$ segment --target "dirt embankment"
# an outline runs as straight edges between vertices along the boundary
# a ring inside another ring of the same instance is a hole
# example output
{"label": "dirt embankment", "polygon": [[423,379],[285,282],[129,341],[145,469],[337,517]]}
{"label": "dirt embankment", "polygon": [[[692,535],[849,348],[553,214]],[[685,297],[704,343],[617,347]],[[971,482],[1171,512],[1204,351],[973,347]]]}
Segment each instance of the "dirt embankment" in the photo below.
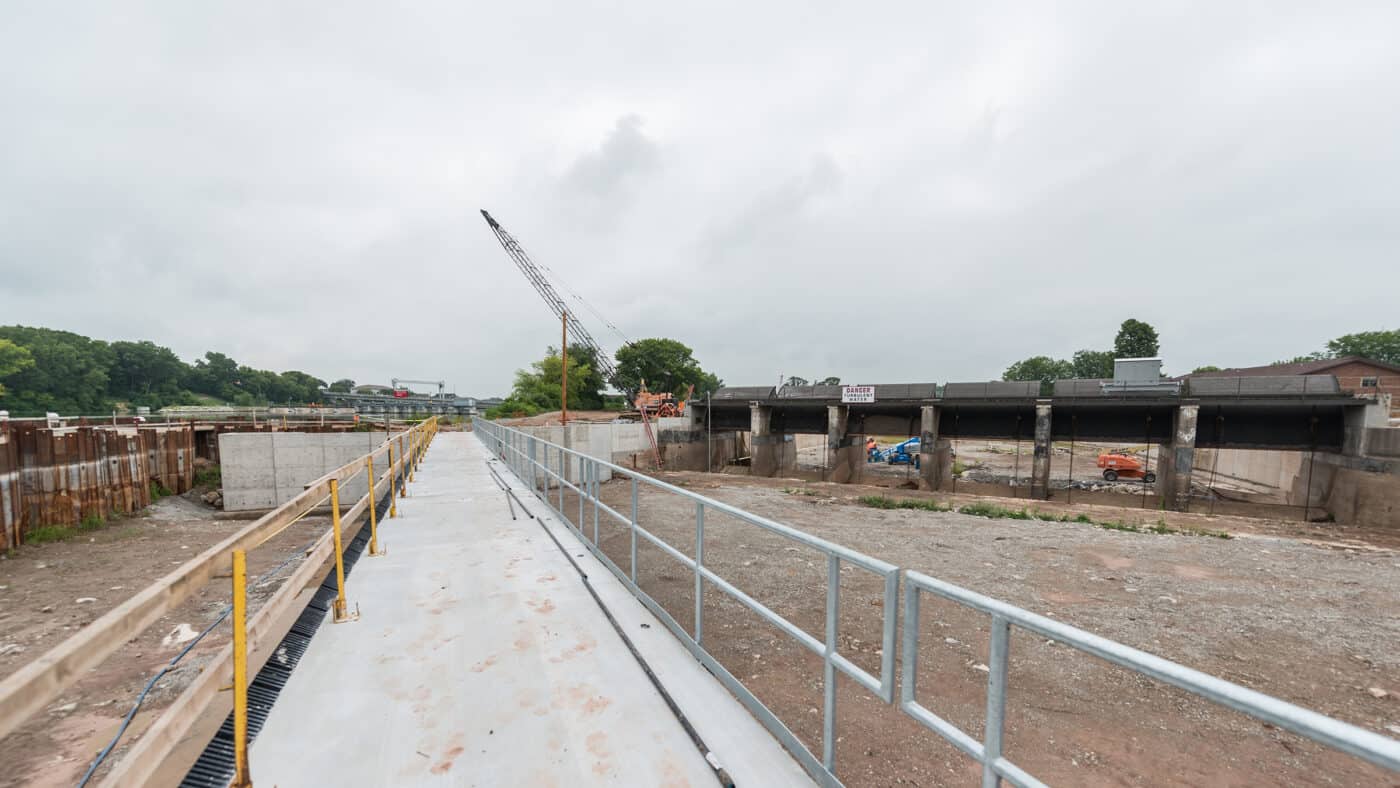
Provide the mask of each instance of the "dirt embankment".
{"label": "dirt embankment", "polygon": [[[85,532],[66,541],[24,546],[0,558],[0,677],[7,676],[212,545],[250,524],[246,521],[213,519],[214,510],[192,496],[165,498],[136,516],[115,519],[99,530]],[[232,598],[229,579],[217,579],[124,646],[12,734],[0,740],[0,786],[70,786],[77,782],[99,750],[106,745],[146,682],[198,634],[216,620]],[[329,526],[329,518],[306,518],[249,553],[250,612],[255,611],[296,567],[295,562],[261,585],[253,581],[306,547]],[[157,683],[122,740],[122,747],[131,745],[231,638],[226,620],[212,630],[174,671]]]}
{"label": "dirt embankment", "polygon": [[[871,509],[856,503],[855,496],[889,490],[817,483],[794,495],[800,483],[677,472],[667,480],[899,565],[920,571],[1377,732],[1400,737],[1400,541],[1393,535],[1293,522],[1155,512],[1101,506],[1031,505],[1114,521],[1161,517],[1173,527],[1229,531],[1235,539],[1121,532],[1086,524],[989,519],[954,513]],[[1021,631],[1013,632],[1006,751],[1012,760],[1053,785],[1390,785],[1394,776],[1229,710]],[[820,752],[821,660],[712,587],[705,594],[705,646],[784,720],[812,750]],[[838,681],[838,774],[851,786],[976,784],[976,765],[906,716],[844,679]],[[822,555],[752,526],[712,512],[706,516],[705,564],[820,640],[824,629],[825,565]],[[988,619],[979,613],[926,598],[921,615],[920,702],[979,739],[985,707]],[[880,653],[881,588],[872,575],[848,566],[842,572],[840,652],[875,673]],[[643,539],[639,554],[640,583],[686,628],[693,620],[693,576]],[[687,555],[694,555],[694,503],[644,490],[640,506],[641,524]],[[604,550],[626,570],[630,541],[626,529],[601,517]],[[603,499],[625,513],[630,507],[630,484],[604,484]]]}

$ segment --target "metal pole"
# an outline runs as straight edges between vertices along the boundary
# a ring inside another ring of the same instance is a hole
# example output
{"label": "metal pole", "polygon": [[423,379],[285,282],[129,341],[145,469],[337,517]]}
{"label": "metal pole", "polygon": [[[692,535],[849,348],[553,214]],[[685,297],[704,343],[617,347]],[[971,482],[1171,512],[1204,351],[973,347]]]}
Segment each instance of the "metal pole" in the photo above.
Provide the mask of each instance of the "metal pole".
{"label": "metal pole", "polygon": [[390,484],[389,496],[390,502],[389,514],[392,519],[397,517],[396,505],[397,497],[396,491],[397,483],[397,477],[395,467],[393,448],[393,443],[391,440],[388,445],[389,472]]}
{"label": "metal pole", "polygon": [[1146,457],[1144,461],[1142,492],[1142,508],[1147,509],[1147,495],[1148,487],[1145,474],[1151,470],[1151,449],[1152,445],[1151,438],[1151,415],[1149,412],[1146,417],[1146,431],[1145,435],[1146,445]]}
{"label": "metal pole", "polygon": [[352,614],[348,610],[344,586],[344,574],[341,519],[339,500],[338,480],[332,479],[330,483],[330,490],[337,587],[337,595],[333,605],[333,618],[336,624],[357,620],[359,616],[358,611]]}
{"label": "metal pole", "polygon": [[702,501],[696,501],[695,564],[695,571],[694,582],[695,588],[694,639],[697,645],[702,643],[703,628],[702,624],[703,616],[703,576],[702,571],[704,547],[704,506]]}
{"label": "metal pole", "polygon": [[[561,426],[567,426],[567,364],[568,360],[567,345],[567,311],[562,311],[561,316],[561,358],[562,362],[561,369]],[[567,438],[564,442],[567,446]]]}
{"label": "metal pole", "polygon": [[713,472],[713,454],[712,449],[711,394],[707,391],[706,398],[706,421],[707,443],[707,473]]}
{"label": "metal pole", "polygon": [[1304,522],[1309,521],[1310,511],[1311,493],[1313,486],[1313,474],[1315,466],[1316,430],[1317,418],[1315,414],[1316,406],[1313,406],[1309,424],[1310,428],[1310,438],[1309,467],[1307,487],[1305,494]]}
{"label": "metal pole", "polygon": [[989,651],[989,669],[982,778],[982,788],[997,788],[1000,784],[1000,778],[992,766],[1001,756],[1002,748],[1009,642],[1009,623],[1005,618],[993,615]]}
{"label": "metal pole", "polygon": [[836,753],[835,720],[836,708],[836,672],[834,657],[836,652],[839,609],[839,587],[840,559],[834,554],[828,554],[828,582],[826,606],[825,648],[823,656],[823,690],[824,698],[823,729],[823,766],[829,771],[834,771]]}
{"label": "metal pole", "polygon": [[375,487],[376,481],[374,473],[373,457],[372,452],[367,458],[368,499],[371,530],[371,535],[368,552],[369,556],[380,556],[384,554],[383,550],[379,548],[377,541],[377,517],[375,501]]}
{"label": "metal pole", "polygon": [[638,478],[632,477],[631,500],[630,541],[630,569],[631,579],[634,586],[637,582],[637,552],[638,498]]}
{"label": "metal pole", "polygon": [[1067,503],[1072,503],[1073,477],[1073,467],[1075,451],[1075,445],[1077,429],[1077,414],[1071,413],[1071,442],[1069,462],[1067,493]]}
{"label": "metal pole", "polygon": [[231,785],[235,788],[252,788],[248,765],[247,628],[246,551],[234,550],[232,554],[232,566],[233,618],[232,622],[234,673],[233,677],[235,772]]}

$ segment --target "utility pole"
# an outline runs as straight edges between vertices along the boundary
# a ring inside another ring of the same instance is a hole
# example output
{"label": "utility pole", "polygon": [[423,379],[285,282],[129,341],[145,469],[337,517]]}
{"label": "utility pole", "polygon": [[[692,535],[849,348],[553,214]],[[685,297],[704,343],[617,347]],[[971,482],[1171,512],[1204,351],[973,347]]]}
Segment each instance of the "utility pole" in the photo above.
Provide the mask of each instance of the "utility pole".
{"label": "utility pole", "polygon": [[568,356],[567,352],[568,330],[568,315],[566,310],[561,316],[562,335],[561,346],[561,356],[562,360],[561,373],[561,426],[566,426],[567,422],[567,366]]}

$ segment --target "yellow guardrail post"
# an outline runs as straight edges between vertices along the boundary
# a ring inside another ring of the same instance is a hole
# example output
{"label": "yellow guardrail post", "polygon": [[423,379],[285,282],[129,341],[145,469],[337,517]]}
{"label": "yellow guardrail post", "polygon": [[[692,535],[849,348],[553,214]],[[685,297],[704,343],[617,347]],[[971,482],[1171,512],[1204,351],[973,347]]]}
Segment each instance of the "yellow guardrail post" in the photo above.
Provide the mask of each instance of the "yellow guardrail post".
{"label": "yellow guardrail post", "polygon": [[389,471],[390,488],[389,493],[390,504],[389,515],[392,518],[397,517],[396,505],[397,497],[397,478],[395,468],[393,445],[391,440],[388,445]]}
{"label": "yellow guardrail post", "polygon": [[414,472],[416,468],[416,460],[418,452],[417,430],[410,433],[410,449],[408,473],[409,473],[408,479],[409,483],[414,483]]}
{"label": "yellow guardrail post", "polygon": [[231,785],[235,788],[252,788],[248,765],[248,739],[247,614],[246,555],[245,550],[234,550],[232,554],[232,630],[234,720],[234,763],[235,773]]}
{"label": "yellow guardrail post", "polygon": [[403,476],[403,482],[399,488],[399,496],[402,498],[407,496],[407,485],[408,459],[404,443],[404,436],[401,434],[398,438],[400,453],[400,462],[401,466],[400,471]]}
{"label": "yellow guardrail post", "polygon": [[379,547],[377,540],[377,517],[375,497],[375,489],[376,481],[374,473],[373,454],[371,453],[367,458],[367,474],[369,482],[368,497],[370,523],[371,527],[371,535],[368,550],[369,556],[380,556],[385,554],[384,550]]}
{"label": "yellow guardrail post", "polygon": [[338,480],[330,479],[330,490],[337,587],[337,596],[333,604],[333,618],[336,623],[343,623],[357,620],[359,616],[358,607],[354,613],[349,612],[345,595],[343,554],[341,520],[339,501],[339,487]]}

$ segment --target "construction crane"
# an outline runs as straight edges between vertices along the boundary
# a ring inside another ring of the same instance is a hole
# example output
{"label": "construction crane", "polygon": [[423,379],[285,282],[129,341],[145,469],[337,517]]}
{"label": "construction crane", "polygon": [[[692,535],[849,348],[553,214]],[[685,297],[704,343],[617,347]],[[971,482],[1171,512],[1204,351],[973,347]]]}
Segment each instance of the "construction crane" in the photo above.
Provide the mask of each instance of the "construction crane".
{"label": "construction crane", "polygon": [[612,385],[616,385],[617,370],[609,354],[603,350],[558,294],[539,266],[534,263],[515,238],[500,225],[485,209],[480,212],[507,253],[545,301],[557,317],[565,321],[570,334],[576,341],[592,350],[600,373],[605,381]]}
{"label": "construction crane", "polygon": [[429,380],[418,380],[393,378],[391,381],[392,388],[396,391],[405,390],[400,384],[426,384],[431,385],[435,384],[438,388],[437,398],[443,398],[445,389],[445,381],[439,380],[435,381]]}

